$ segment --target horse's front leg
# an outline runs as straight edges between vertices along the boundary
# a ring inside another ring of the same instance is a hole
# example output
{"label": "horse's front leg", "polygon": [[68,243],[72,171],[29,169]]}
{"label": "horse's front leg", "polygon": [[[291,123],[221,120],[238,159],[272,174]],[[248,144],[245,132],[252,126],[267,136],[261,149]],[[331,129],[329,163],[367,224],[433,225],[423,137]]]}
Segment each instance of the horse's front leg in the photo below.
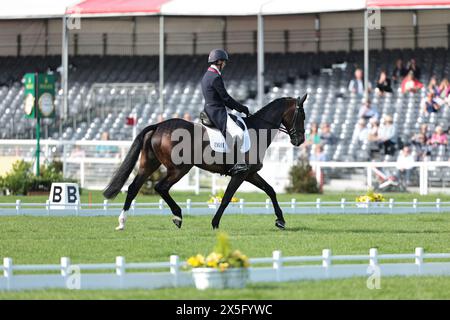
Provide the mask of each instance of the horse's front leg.
{"label": "horse's front leg", "polygon": [[232,177],[228,185],[219,207],[214,217],[213,216],[212,225],[213,229],[218,229],[221,217],[224,211],[228,205],[236,191],[243,182],[245,179],[248,173],[247,172],[243,172],[243,173],[232,176]]}
{"label": "horse's front leg", "polygon": [[282,211],[278,203],[275,190],[256,172],[247,176],[246,180],[262,190],[269,196],[274,206],[275,214],[277,218],[274,225],[280,229],[285,229],[285,222]]}

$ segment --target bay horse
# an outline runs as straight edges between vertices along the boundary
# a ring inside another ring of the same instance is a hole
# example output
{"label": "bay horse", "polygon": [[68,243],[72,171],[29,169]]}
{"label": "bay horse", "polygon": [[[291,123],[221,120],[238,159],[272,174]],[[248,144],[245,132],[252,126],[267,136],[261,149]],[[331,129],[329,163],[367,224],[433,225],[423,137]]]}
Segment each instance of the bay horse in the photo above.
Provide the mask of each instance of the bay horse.
{"label": "bay horse", "polygon": [[[173,161],[172,152],[179,142],[172,140],[171,135],[178,129],[182,129],[189,133],[192,144],[199,143],[193,139],[194,130],[200,130],[204,134],[206,129],[199,123],[195,123],[180,119],[171,119],[148,126],[141,131],[134,140],[124,160],[113,176],[103,193],[105,198],[112,199],[119,193],[133,170],[140,156],[138,172],[129,187],[123,209],[119,217],[119,225],[115,230],[121,230],[125,229],[126,214],[139,190],[153,172],[157,170],[162,164],[167,168],[167,175],[158,182],[154,188],[168,205],[173,213],[173,222],[179,229],[182,224],[182,210],[169,194],[170,188],[189,172],[193,166],[215,173],[226,175],[233,164],[215,163],[207,163],[201,158],[201,162],[188,161],[180,164]],[[262,166],[262,161],[264,154],[278,130],[289,133],[291,144],[298,147],[305,141],[305,132],[304,127],[305,115],[303,104],[307,97],[306,93],[303,97],[296,98],[286,97],[276,99],[253,114],[243,119],[248,129],[272,132],[264,137],[257,135],[251,142],[252,147],[257,149],[258,158],[255,163],[250,163],[250,169],[232,176],[219,207],[212,220],[212,228],[217,230],[222,215],[237,189],[245,180],[267,193],[273,204],[276,217],[275,226],[280,229],[285,229],[285,221],[274,190],[258,173]],[[195,157],[209,145],[208,139],[202,139],[201,146],[197,151],[192,145],[189,150]]]}

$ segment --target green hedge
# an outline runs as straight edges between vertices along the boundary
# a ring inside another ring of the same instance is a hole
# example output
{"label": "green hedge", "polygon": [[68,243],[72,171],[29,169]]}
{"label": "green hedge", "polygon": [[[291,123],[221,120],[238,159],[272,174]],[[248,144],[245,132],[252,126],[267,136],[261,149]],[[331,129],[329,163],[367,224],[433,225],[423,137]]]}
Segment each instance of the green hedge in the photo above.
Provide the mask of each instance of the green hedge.
{"label": "green hedge", "polygon": [[290,185],[285,189],[289,193],[319,193],[320,189],[314,173],[309,163],[304,161],[301,161],[295,165],[291,167],[291,169],[289,173],[290,177]]}
{"label": "green hedge", "polygon": [[58,161],[51,162],[49,165],[40,165],[40,176],[36,177],[32,171],[32,164],[23,160],[19,160],[13,164],[11,171],[7,173],[4,177],[0,177],[0,189],[4,190],[7,189],[12,195],[25,195],[29,192],[50,192],[51,184],[55,182],[77,182],[76,180],[63,178],[62,169],[62,163]]}

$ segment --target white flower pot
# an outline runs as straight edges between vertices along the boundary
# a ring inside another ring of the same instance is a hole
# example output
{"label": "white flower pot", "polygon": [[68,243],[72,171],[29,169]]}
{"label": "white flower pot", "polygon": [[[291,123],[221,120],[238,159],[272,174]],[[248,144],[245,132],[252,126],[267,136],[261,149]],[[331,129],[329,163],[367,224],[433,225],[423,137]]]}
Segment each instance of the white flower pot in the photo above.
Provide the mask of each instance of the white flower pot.
{"label": "white flower pot", "polygon": [[248,269],[244,268],[231,268],[221,272],[220,270],[212,268],[193,268],[192,272],[196,288],[200,290],[208,289],[210,288],[214,289],[237,288],[244,288],[246,284],[248,277]]}

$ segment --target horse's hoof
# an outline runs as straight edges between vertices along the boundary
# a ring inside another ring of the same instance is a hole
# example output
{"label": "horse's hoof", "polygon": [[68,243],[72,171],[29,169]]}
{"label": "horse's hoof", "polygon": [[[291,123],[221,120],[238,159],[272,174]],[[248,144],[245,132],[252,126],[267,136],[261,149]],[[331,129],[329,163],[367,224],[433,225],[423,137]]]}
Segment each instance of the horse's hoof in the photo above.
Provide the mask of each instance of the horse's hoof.
{"label": "horse's hoof", "polygon": [[212,223],[212,226],[213,230],[219,229],[219,225],[217,224]]}
{"label": "horse's hoof", "polygon": [[182,219],[176,216],[174,216],[172,220],[173,223],[179,228],[181,228],[182,224]]}
{"label": "horse's hoof", "polygon": [[283,230],[285,229],[285,222],[281,220],[276,220],[275,226],[280,229]]}
{"label": "horse's hoof", "polygon": [[124,226],[120,226],[120,225],[114,229],[117,231],[122,231],[126,228]]}

